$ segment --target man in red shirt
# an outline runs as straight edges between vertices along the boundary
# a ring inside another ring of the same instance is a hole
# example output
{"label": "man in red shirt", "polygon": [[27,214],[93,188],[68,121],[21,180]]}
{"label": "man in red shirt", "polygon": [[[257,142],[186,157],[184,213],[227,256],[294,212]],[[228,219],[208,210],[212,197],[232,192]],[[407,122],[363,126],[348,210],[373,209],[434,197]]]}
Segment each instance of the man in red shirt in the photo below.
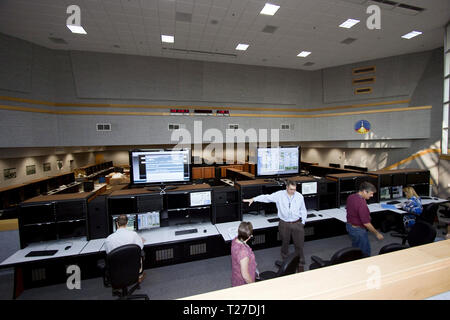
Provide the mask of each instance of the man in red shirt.
{"label": "man in red shirt", "polygon": [[383,235],[376,230],[371,223],[370,212],[366,200],[369,200],[373,195],[376,190],[375,186],[368,182],[362,182],[359,188],[359,192],[351,195],[347,199],[346,205],[347,219],[346,229],[352,241],[352,247],[360,248],[366,256],[371,256],[371,250],[367,229],[376,236],[379,241],[384,239]]}

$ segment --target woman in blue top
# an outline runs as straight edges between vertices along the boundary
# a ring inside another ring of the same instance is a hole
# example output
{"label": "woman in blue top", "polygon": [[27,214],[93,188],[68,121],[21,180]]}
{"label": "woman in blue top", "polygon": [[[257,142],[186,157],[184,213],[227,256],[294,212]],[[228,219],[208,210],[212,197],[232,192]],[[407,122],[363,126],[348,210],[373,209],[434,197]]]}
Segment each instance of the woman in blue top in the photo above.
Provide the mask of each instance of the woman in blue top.
{"label": "woman in blue top", "polygon": [[409,232],[414,224],[417,217],[422,213],[423,209],[421,198],[418,196],[413,187],[404,187],[403,191],[408,200],[403,204],[402,209],[408,212],[403,216],[403,220],[404,226],[406,231]]}

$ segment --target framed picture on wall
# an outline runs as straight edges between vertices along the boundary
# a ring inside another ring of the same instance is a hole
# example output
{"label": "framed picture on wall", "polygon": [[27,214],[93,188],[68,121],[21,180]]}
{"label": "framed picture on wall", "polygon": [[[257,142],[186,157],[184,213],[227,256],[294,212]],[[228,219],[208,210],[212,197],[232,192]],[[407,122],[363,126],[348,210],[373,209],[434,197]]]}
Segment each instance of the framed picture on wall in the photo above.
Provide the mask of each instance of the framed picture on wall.
{"label": "framed picture on wall", "polygon": [[32,175],[36,173],[36,166],[34,165],[28,165],[30,166],[26,166],[26,175]]}
{"label": "framed picture on wall", "polygon": [[61,170],[63,166],[63,161],[61,160],[57,160],[57,166],[58,170]]}
{"label": "framed picture on wall", "polygon": [[5,180],[7,180],[11,179],[16,178],[16,168],[7,168],[9,169],[4,169],[4,176]]}
{"label": "framed picture on wall", "polygon": [[43,163],[43,170],[44,172],[51,171],[51,163]]}

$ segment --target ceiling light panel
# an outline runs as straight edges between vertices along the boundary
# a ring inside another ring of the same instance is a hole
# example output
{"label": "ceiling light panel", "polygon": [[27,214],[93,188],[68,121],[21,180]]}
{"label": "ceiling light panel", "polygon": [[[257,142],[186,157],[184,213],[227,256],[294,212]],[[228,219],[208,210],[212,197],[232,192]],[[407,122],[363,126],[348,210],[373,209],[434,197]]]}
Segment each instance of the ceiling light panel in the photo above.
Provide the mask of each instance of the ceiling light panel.
{"label": "ceiling light panel", "polygon": [[268,3],[267,2],[262,10],[261,10],[260,14],[267,15],[272,15],[272,16],[277,12],[280,7],[280,6]]}

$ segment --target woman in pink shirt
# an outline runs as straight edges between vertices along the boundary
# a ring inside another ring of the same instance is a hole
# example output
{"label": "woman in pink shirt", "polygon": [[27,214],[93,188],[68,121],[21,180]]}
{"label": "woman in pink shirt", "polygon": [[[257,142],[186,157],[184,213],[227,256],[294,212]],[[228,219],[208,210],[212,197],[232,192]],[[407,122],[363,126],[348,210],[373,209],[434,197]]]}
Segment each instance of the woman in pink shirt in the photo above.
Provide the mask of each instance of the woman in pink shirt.
{"label": "woman in pink shirt", "polygon": [[232,240],[231,250],[232,268],[232,274],[231,278],[232,286],[237,286],[255,282],[255,278],[257,270],[256,265],[255,256],[252,250],[247,243],[253,236],[253,228],[251,222],[241,222],[238,229],[238,236]]}

